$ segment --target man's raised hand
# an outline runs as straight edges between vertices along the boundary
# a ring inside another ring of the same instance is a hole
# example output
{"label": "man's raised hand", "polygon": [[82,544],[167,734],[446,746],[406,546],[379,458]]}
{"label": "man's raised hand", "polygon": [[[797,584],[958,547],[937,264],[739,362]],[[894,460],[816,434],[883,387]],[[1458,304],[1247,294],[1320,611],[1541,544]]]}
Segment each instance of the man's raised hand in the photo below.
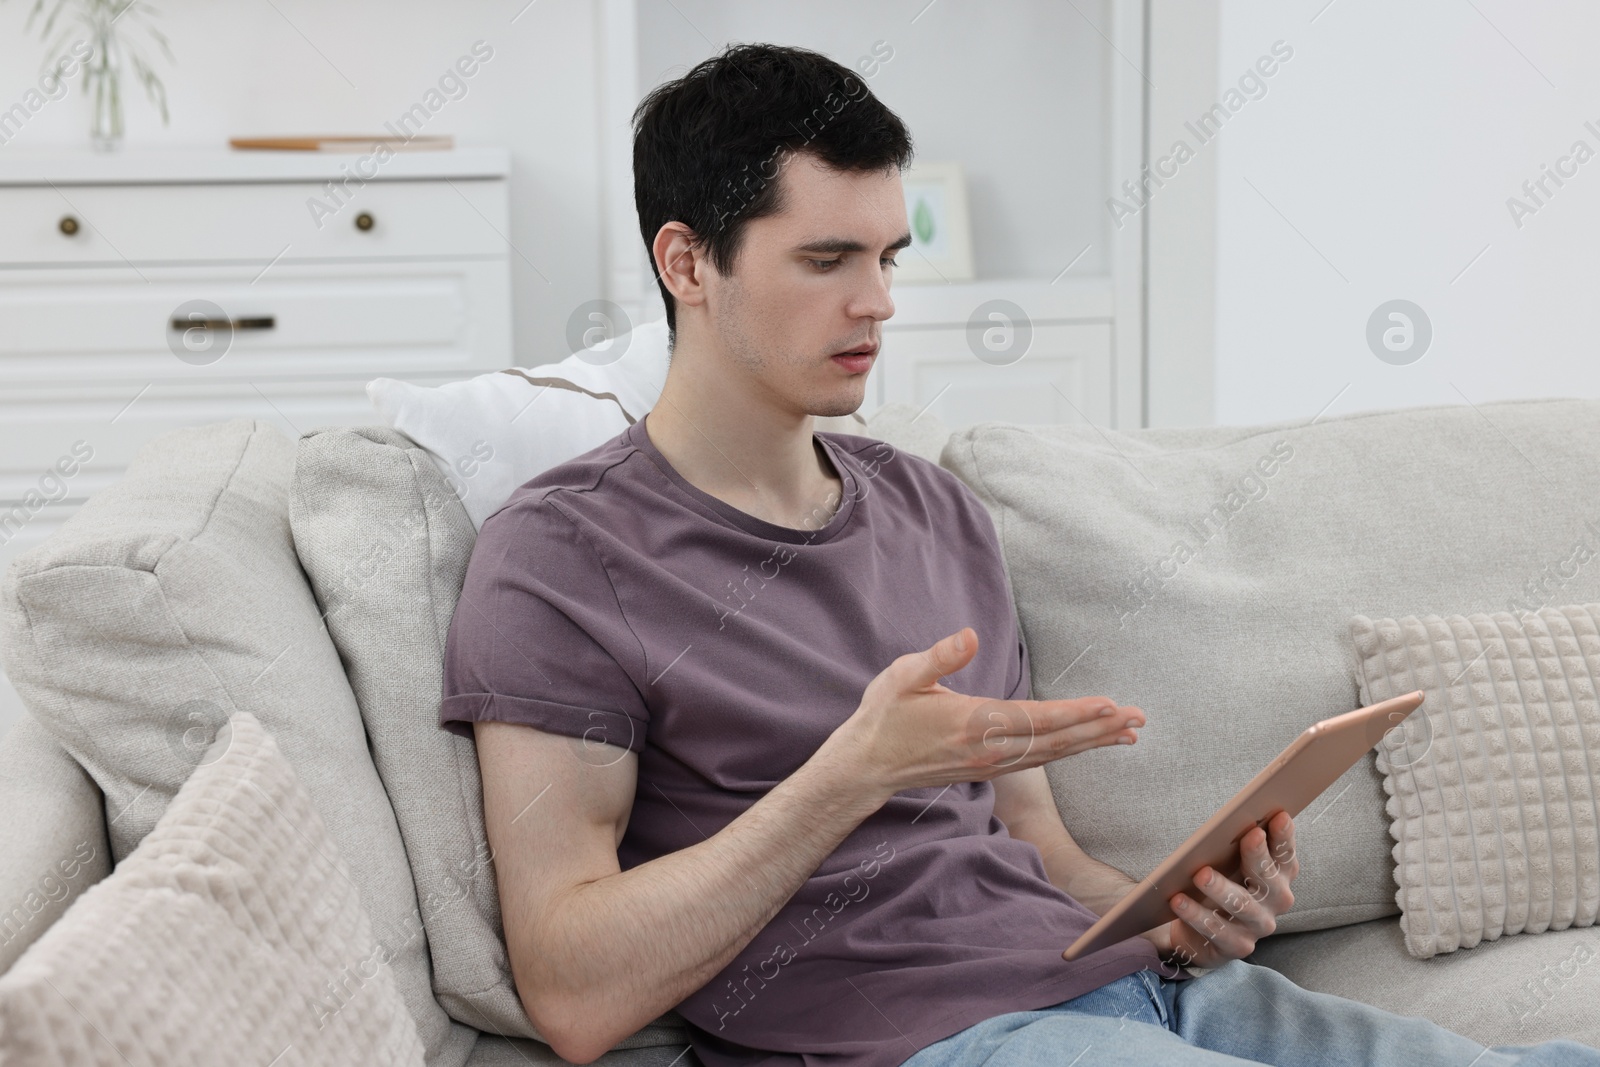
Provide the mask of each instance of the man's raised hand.
{"label": "man's raised hand", "polygon": [[899,657],[868,684],[856,711],[828,740],[889,795],[907,789],[985,780],[1102,746],[1133,742],[1146,717],[1138,707],[1118,705],[1106,696],[1053,700],[1009,700],[963,695],[944,686],[938,680],[966,667],[978,650],[977,634],[968,626],[924,650]]}

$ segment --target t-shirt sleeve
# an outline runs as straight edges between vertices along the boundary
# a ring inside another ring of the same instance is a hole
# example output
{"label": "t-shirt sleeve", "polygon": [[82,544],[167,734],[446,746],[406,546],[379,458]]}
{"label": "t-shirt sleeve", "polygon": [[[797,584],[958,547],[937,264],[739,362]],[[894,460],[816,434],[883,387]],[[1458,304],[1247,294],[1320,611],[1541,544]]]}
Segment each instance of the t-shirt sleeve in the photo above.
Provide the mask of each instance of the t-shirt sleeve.
{"label": "t-shirt sleeve", "polygon": [[528,497],[486,519],[476,542],[446,640],[439,725],[455,733],[471,737],[473,721],[505,721],[640,752],[650,717],[638,682],[643,670],[643,649],[626,621],[604,564],[572,519],[547,497]]}
{"label": "t-shirt sleeve", "polygon": [[1032,700],[1031,671],[1027,650],[1018,630],[1016,640],[1017,657],[1014,667],[1017,679],[1014,689],[1009,693],[1006,699],[1017,700]]}

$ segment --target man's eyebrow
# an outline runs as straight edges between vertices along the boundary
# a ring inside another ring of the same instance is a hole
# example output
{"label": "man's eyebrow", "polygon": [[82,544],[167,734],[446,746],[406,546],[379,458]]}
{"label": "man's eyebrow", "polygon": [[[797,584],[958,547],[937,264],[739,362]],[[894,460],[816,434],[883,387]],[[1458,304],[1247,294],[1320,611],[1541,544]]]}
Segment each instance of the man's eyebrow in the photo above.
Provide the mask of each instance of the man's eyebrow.
{"label": "man's eyebrow", "polygon": [[[867,246],[859,241],[840,237],[812,238],[790,250],[800,252],[810,252],[826,254],[867,251]],[[896,251],[909,246],[912,242],[912,235],[907,231],[890,244],[886,246],[886,250]]]}

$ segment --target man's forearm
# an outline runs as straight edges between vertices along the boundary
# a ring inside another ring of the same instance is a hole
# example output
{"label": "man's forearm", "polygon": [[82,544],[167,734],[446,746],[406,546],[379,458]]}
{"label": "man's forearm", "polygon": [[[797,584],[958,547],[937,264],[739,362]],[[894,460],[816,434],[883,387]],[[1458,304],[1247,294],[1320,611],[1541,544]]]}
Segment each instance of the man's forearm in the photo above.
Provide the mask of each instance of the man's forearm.
{"label": "man's forearm", "polygon": [[[1098,914],[1103,915],[1119,900],[1137,885],[1136,880],[1120,870],[1090,857],[1064,829],[1058,834],[1047,831],[1034,837],[1024,837],[1039,848],[1048,878],[1054,885]],[[1151,931],[1140,935],[1155,942]]]}
{"label": "man's forearm", "polygon": [[574,889],[546,911],[534,951],[545,990],[560,1006],[553,1013],[561,1021],[564,1057],[586,1063],[704,986],[745,948],[848,835],[889,798],[844,761],[837,745],[826,743],[807,763],[713,836],[697,844]]}
{"label": "man's forearm", "polygon": [[[1090,857],[1064,829],[1058,833],[1042,832],[1035,837],[1023,837],[1039,848],[1049,880],[1056,886],[1098,914],[1103,915],[1118,900],[1134,888],[1136,880],[1116,868]],[[1014,832],[1012,836],[1023,836]]]}

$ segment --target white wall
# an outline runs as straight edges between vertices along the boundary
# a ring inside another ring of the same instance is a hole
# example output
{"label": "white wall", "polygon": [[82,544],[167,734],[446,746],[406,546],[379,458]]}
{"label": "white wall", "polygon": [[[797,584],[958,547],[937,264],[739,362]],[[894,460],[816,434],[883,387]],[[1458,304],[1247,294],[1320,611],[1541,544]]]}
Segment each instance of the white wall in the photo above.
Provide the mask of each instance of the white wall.
{"label": "white wall", "polygon": [[[1594,359],[1599,312],[1594,234],[1600,231],[1600,158],[1592,159],[1518,228],[1505,202],[1580,139],[1600,153],[1600,136],[1583,126],[1591,118],[1600,130],[1600,73],[1591,47],[1600,34],[1600,7],[1569,0],[1532,5],[1506,0],[1417,0],[1403,4],[1374,0],[1221,0],[1218,94],[1281,38],[1295,51],[1261,99],[1250,102],[1229,120],[1218,139],[1215,419],[1227,425],[1344,411],[1527,396],[1600,394],[1600,362]],[[1379,304],[1396,297],[1412,300],[1430,316],[1434,333],[1431,348],[1415,363],[1396,367],[1376,358],[1364,339],[1368,317]]]}
{"label": "white wall", "polygon": [[[1204,146],[1185,126],[1217,102],[1218,0],[1149,0],[1144,158],[1156,166],[1142,211],[1146,220],[1146,425],[1157,427],[1211,424],[1214,420],[1215,387],[1217,139]],[[1179,164],[1172,149],[1181,141],[1197,149],[1194,155]]]}

